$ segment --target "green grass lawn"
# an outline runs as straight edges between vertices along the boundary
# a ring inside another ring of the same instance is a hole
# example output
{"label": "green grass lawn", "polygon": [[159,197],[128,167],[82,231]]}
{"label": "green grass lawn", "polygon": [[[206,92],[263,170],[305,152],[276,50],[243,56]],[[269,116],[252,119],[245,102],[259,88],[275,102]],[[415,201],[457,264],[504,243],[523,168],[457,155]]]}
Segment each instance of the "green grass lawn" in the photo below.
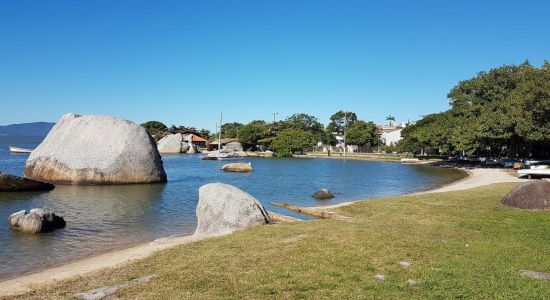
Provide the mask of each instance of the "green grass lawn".
{"label": "green grass lawn", "polygon": [[[467,191],[378,199],[366,201],[338,209],[337,213],[352,217],[347,221],[322,220],[261,226],[230,235],[176,247],[119,269],[105,271],[39,289],[25,297],[48,298],[71,297],[76,293],[150,274],[157,275],[152,280],[119,290],[115,297],[160,299],[173,298],[226,298],[230,299],[295,298],[317,299],[322,298],[378,298],[382,299],[405,298],[486,298],[548,299],[550,295],[550,280],[543,281],[525,277],[520,274],[521,269],[550,272],[550,212],[521,211],[502,206],[499,201],[514,185],[500,184]],[[405,269],[399,265],[399,261],[411,261],[413,266]],[[377,274],[384,274],[386,279],[382,282],[373,277]],[[407,279],[417,280],[417,285],[406,284]]]}

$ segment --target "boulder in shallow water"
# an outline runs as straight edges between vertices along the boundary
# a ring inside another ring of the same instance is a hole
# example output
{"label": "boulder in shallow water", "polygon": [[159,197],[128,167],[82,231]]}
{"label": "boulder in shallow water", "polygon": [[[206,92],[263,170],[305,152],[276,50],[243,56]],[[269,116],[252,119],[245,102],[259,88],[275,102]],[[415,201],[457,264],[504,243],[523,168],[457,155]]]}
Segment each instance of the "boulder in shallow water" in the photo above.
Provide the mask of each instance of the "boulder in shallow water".
{"label": "boulder in shallow water", "polygon": [[194,154],[198,152],[198,150],[197,146],[193,144],[189,144],[189,149],[187,151],[188,154]]}
{"label": "boulder in shallow water", "polygon": [[33,180],[13,175],[7,174],[0,172],[0,192],[9,191],[46,191],[54,189],[55,186],[52,184]]}
{"label": "boulder in shallow water", "polygon": [[70,113],[63,116],[52,129],[44,140],[30,155],[25,165],[25,174],[27,178],[53,183],[72,184],[117,184],[166,182],[167,178],[156,144],[142,126],[132,122],[115,117],[92,115],[81,116]]}
{"label": "boulder in shallow water", "polygon": [[41,233],[53,231],[54,229],[63,228],[66,226],[66,223],[62,217],[58,216],[52,211],[48,209],[39,208],[35,208],[28,211],[22,210],[13,214],[9,216],[9,221],[12,227],[17,230],[30,233]]}
{"label": "boulder in shallow water", "polygon": [[533,180],[516,187],[505,196],[501,201],[502,204],[520,209],[539,210],[546,210],[550,209],[550,182],[545,180]]}
{"label": "boulder in shallow water", "polygon": [[312,197],[319,200],[324,200],[334,198],[334,194],[328,190],[326,189],[322,189],[314,193]]}
{"label": "boulder in shallow water", "polygon": [[221,170],[228,172],[252,172],[253,170],[251,164],[252,163],[228,163],[230,164],[226,164],[221,167]]}
{"label": "boulder in shallow water", "polygon": [[219,235],[258,225],[270,223],[270,217],[259,201],[247,193],[233,186],[221,183],[213,183],[202,186],[199,190],[199,200],[196,211],[197,218],[198,222],[195,234]]}
{"label": "boulder in shallow water", "polygon": [[183,153],[187,153],[190,148],[190,143],[186,142],[182,142],[181,148],[181,152]]}
{"label": "boulder in shallow water", "polygon": [[183,138],[181,133],[176,133],[178,134],[171,134],[167,135],[161,139],[157,142],[157,146],[159,153],[164,154],[177,154],[182,153],[182,144]]}

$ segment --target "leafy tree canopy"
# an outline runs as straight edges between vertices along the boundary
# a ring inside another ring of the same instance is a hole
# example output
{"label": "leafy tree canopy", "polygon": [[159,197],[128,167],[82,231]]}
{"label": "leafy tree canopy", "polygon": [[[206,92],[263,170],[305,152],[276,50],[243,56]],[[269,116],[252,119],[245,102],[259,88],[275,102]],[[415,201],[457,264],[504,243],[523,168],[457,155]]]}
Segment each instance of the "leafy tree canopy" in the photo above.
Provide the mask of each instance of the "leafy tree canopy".
{"label": "leafy tree canopy", "polygon": [[272,139],[271,146],[277,156],[291,156],[293,153],[298,152],[303,153],[304,149],[314,146],[316,142],[315,136],[310,132],[304,130],[294,129],[288,129],[278,133],[276,137]]}

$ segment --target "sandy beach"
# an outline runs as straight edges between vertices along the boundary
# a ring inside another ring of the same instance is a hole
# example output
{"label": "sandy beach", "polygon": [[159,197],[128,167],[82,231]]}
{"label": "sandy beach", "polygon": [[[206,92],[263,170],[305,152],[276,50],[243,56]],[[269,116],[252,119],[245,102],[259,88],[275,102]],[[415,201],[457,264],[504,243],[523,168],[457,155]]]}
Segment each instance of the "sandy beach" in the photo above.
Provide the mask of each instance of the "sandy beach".
{"label": "sandy beach", "polygon": [[[113,268],[151,255],[159,251],[179,245],[204,239],[210,236],[200,236],[192,235],[180,237],[158,239],[151,242],[121,250],[114,251],[91,257],[71,262],[61,266],[48,269],[35,273],[18,277],[1,282],[0,287],[0,297],[13,296],[22,294],[31,291],[34,286],[47,284],[77,276],[83,275],[106,268]],[[497,183],[512,182],[524,182],[527,180],[522,180],[515,177],[503,170],[499,169],[468,169],[469,176],[463,179],[440,188],[415,194],[446,192],[464,190]],[[335,208],[352,204],[358,201],[353,201],[330,206],[313,207],[301,208],[314,214],[319,213],[325,213]]]}

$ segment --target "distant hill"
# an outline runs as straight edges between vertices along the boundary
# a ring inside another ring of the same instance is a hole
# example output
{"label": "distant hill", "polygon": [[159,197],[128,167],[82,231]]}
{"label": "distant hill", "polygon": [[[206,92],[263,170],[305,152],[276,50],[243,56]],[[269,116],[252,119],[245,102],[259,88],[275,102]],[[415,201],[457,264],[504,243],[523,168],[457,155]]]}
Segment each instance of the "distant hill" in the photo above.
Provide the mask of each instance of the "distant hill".
{"label": "distant hill", "polygon": [[51,129],[56,123],[44,122],[35,122],[33,123],[12,124],[10,125],[0,126],[0,136],[14,136],[41,137],[45,137]]}

